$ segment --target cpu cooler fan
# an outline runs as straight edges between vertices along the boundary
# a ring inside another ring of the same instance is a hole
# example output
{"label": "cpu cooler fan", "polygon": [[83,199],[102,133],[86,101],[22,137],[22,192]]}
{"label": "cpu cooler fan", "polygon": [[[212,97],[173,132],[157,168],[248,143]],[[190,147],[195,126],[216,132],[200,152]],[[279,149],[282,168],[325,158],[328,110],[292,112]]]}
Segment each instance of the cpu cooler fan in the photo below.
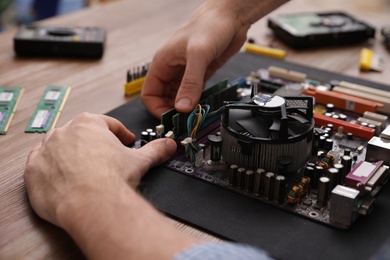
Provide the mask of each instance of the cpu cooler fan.
{"label": "cpu cooler fan", "polygon": [[278,164],[282,158],[289,158],[290,164],[285,166],[287,171],[291,172],[296,171],[305,165],[311,154],[312,141],[314,125],[313,114],[313,101],[311,97],[283,97],[267,94],[260,94],[256,92],[257,87],[252,87],[252,96],[247,100],[236,102],[226,102],[225,109],[222,115],[221,126],[221,135],[223,140],[222,151],[223,158],[229,166],[233,164],[249,169],[263,168],[267,171],[277,172]]}

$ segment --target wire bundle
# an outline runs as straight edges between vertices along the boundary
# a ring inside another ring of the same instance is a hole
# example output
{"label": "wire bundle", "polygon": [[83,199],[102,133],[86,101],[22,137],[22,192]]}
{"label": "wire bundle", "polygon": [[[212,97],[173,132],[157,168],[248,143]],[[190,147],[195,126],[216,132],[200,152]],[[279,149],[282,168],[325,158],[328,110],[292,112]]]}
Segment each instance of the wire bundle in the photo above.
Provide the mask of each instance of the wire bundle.
{"label": "wire bundle", "polygon": [[185,153],[189,158],[193,165],[195,162],[195,154],[203,149],[196,143],[196,139],[198,132],[212,123],[218,118],[220,117],[221,113],[225,109],[224,105],[217,110],[210,112],[210,106],[206,104],[207,105],[202,105],[198,104],[194,110],[190,113],[187,120],[187,124],[188,138],[185,139],[186,143]]}

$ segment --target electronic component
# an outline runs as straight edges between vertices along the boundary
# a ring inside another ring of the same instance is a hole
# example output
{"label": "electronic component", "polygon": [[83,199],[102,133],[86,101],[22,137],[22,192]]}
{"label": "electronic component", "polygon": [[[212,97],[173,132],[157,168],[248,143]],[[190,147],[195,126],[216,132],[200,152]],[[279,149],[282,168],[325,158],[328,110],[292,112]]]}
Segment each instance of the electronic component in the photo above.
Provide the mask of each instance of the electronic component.
{"label": "electronic component", "polygon": [[382,132],[380,135],[380,137],[390,141],[390,126],[386,126],[388,127],[384,130]]}
{"label": "electronic component", "polygon": [[371,161],[383,160],[384,161],[386,165],[390,165],[390,140],[380,137],[374,136],[368,141],[367,146],[366,160]]}
{"label": "electronic component", "polygon": [[334,130],[339,127],[342,126],[345,132],[349,132],[352,133],[357,136],[367,139],[369,139],[374,136],[375,130],[364,126],[350,123],[342,120],[336,119],[322,115],[320,115],[314,114],[314,118],[317,125],[323,126],[328,124],[330,123],[334,125]]}
{"label": "electronic component", "polygon": [[58,86],[48,86],[45,90],[38,105],[35,110],[32,117],[25,130],[26,133],[45,133],[51,129],[55,127],[63,108],[70,93],[71,89],[70,87]]}
{"label": "electronic component", "polygon": [[384,61],[377,55],[371,50],[364,47],[361,51],[360,55],[359,66],[360,70],[365,71],[369,71],[371,70],[381,72],[383,69],[384,65]]}
{"label": "electronic component", "polygon": [[[334,87],[332,90],[339,93],[343,93],[349,95],[380,103],[383,105],[377,107],[377,111],[385,113],[390,114],[390,94],[388,91],[377,89],[375,89],[358,84],[351,83],[349,82],[341,81],[338,86]],[[367,110],[366,111],[374,112],[376,111]]]}
{"label": "electronic component", "polygon": [[355,96],[342,93],[335,92],[336,87],[331,91],[325,91],[317,89],[308,89],[303,91],[303,94],[313,96],[317,103],[324,104],[331,102],[336,108],[349,111],[352,111],[356,113],[362,114],[367,111],[372,112],[376,112],[380,108],[384,106],[382,103],[374,101],[369,100]]}
{"label": "electronic component", "polygon": [[[386,127],[379,136],[384,144],[390,136],[389,120],[387,116],[360,108],[349,110],[335,102],[341,95],[344,103],[353,100],[351,106],[355,106],[355,100],[332,91],[329,83],[311,79],[307,74],[273,67],[254,70],[246,77],[241,76],[233,84],[224,79],[203,93],[200,104],[189,114],[178,113],[174,108],[161,116],[161,125],[156,128],[156,136],[162,137],[164,130],[179,146],[177,154],[164,164],[167,168],[202,180],[304,217],[339,228],[349,228],[359,215],[366,215],[370,213],[378,192],[388,180],[388,159],[378,158],[375,144],[370,148],[369,139],[373,138],[375,131]],[[382,166],[367,178],[359,180],[358,185],[363,186],[362,191],[355,187],[351,188],[353,171],[361,161],[374,162],[383,161]],[[324,103],[313,106],[313,98],[304,95],[306,90],[317,92],[332,93],[335,99],[324,99]],[[372,109],[382,105],[377,102],[368,102],[362,99],[363,105],[371,104]],[[347,209],[340,209],[342,200],[349,200]],[[381,147],[379,153],[388,157],[388,148]],[[296,93],[297,96],[280,96],[275,93]],[[335,88],[346,83],[336,81],[331,84]],[[358,194],[355,201],[354,192]],[[350,212],[350,204],[354,205]],[[240,96],[236,97],[239,89]],[[333,196],[336,201],[333,205]]]}
{"label": "electronic component", "polygon": [[[313,132],[314,124],[312,112],[312,98],[308,97],[287,97],[283,98],[278,96],[257,94],[253,96],[248,102],[240,102],[227,104],[222,114],[221,123],[221,136],[224,142],[222,149],[222,155],[225,161],[229,164],[237,164],[243,167],[252,169],[263,168],[275,172],[277,171],[277,161],[280,156],[289,156],[294,159],[292,163],[289,167],[289,171],[295,171],[304,165],[311,153],[311,137]],[[299,150],[299,155],[295,152]]]}
{"label": "electronic component", "polygon": [[337,185],[332,191],[332,196],[331,194],[332,202],[330,205],[330,210],[329,214],[330,222],[337,225],[342,227],[347,228],[357,219],[358,215],[357,209],[359,204],[359,192],[358,190],[347,187],[341,185]]}
{"label": "electronic component", "polygon": [[17,55],[28,56],[32,55],[39,56],[62,56],[71,57],[94,58],[101,58],[104,52],[105,38],[105,32],[102,28],[94,27],[62,27],[46,26],[22,25],[14,37],[14,49]]}
{"label": "electronic component", "polygon": [[0,134],[2,135],[6,134],[18,105],[20,99],[24,90],[22,87],[0,87]]}
{"label": "electronic component", "polygon": [[126,77],[126,82],[124,85],[124,93],[127,97],[128,96],[135,94],[141,91],[142,86],[146,75],[150,65],[149,63],[148,63],[141,66],[134,67],[133,69],[128,70]]}
{"label": "electronic component", "polygon": [[279,49],[272,48],[268,47],[261,46],[251,43],[247,43],[244,48],[246,52],[250,52],[255,54],[267,56],[277,58],[283,59],[286,55],[286,51]]}
{"label": "electronic component", "polygon": [[329,196],[330,183],[330,179],[327,177],[321,177],[319,178],[318,189],[318,195],[317,200],[316,207],[319,208],[326,206],[328,202]]}
{"label": "electronic component", "polygon": [[268,26],[273,32],[275,36],[291,46],[297,48],[309,48],[321,46],[353,44],[365,41],[375,37],[375,28],[364,22],[360,21],[348,14],[341,12],[325,12],[323,13],[305,13],[283,14],[268,18]]}
{"label": "electronic component", "polygon": [[371,163],[366,161],[362,161],[357,164],[345,178],[345,186],[353,188],[361,192],[366,192],[371,193],[377,186],[382,184],[386,181],[388,177],[386,172],[387,172],[385,168],[382,169],[383,161],[379,161],[374,163]]}
{"label": "electronic component", "polygon": [[274,66],[270,66],[268,69],[269,73],[270,76],[296,82],[304,82],[306,78],[306,74],[304,73],[299,72],[290,70],[286,70],[286,69]]}

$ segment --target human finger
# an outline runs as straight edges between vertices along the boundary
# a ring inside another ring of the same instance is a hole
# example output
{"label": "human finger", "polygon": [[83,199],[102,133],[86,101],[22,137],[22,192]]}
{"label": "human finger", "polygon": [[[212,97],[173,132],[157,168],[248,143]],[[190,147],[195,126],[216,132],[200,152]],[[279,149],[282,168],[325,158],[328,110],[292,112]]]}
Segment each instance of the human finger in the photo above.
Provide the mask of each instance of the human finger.
{"label": "human finger", "polygon": [[209,63],[205,57],[198,54],[203,52],[198,47],[194,50],[190,51],[190,49],[187,54],[187,62],[185,71],[177,94],[175,102],[175,107],[177,111],[186,113],[191,112],[196,105],[199,101],[201,94],[203,90],[206,70]]}
{"label": "human finger", "polygon": [[[146,76],[141,92],[141,99],[144,105],[151,114],[158,118],[165,112],[174,107],[174,102],[177,90],[179,88],[182,76],[184,72],[184,66],[178,65],[169,65],[169,58],[166,53],[161,54],[157,53]],[[170,55],[177,55],[173,53],[170,53]]]}
{"label": "human finger", "polygon": [[172,139],[168,138],[160,138],[155,140],[148,143],[136,151],[132,150],[132,152],[137,152],[139,157],[143,159],[137,162],[137,166],[139,169],[141,176],[142,177],[149,169],[153,167],[161,164],[168,160],[176,151],[177,147],[176,143]]}
{"label": "human finger", "polygon": [[98,115],[85,112],[86,113],[82,113],[73,119],[69,126],[70,127],[86,124],[97,124],[113,133],[123,144],[127,145],[135,141],[135,135],[130,131],[118,120],[112,117],[104,115]]}
{"label": "human finger", "polygon": [[112,117],[110,117],[105,115],[101,115],[101,117],[106,124],[108,128],[123,144],[127,145],[132,143],[135,139],[135,134],[133,133],[129,130],[118,120]]}

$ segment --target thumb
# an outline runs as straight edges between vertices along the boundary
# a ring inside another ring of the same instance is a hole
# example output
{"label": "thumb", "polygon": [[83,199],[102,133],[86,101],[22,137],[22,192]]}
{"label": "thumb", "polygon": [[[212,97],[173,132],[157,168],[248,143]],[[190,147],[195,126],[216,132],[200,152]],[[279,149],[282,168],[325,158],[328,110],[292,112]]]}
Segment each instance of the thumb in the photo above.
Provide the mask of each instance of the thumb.
{"label": "thumb", "polygon": [[188,55],[187,60],[186,68],[178,91],[176,96],[175,107],[177,111],[186,113],[191,112],[198,103],[202,92],[203,91],[205,74],[208,65],[206,60],[203,60],[199,57],[190,57],[193,55]]}
{"label": "thumb", "polygon": [[148,143],[139,149],[137,151],[140,158],[139,164],[141,168],[141,174],[143,175],[151,168],[158,165],[162,164],[175,154],[177,147],[176,142],[169,138],[159,138]]}

